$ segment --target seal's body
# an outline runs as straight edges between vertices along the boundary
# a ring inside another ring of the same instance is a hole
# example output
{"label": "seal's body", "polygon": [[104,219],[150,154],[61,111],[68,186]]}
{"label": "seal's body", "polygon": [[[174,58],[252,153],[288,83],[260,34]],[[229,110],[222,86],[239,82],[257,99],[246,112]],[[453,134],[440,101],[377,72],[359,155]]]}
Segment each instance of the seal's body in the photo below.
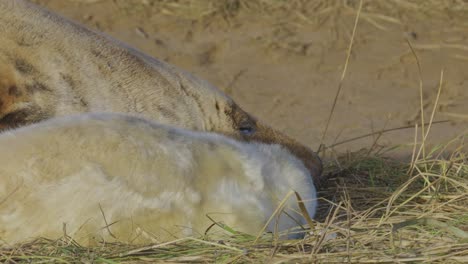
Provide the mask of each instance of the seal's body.
{"label": "seal's body", "polygon": [[[65,232],[81,243],[92,243],[100,240],[135,242],[162,241],[188,235],[201,235],[212,223],[208,216],[237,230],[256,235],[268,221],[280,203],[291,190],[299,192],[311,218],[316,213],[316,192],[310,173],[299,160],[281,145],[242,142],[214,133],[191,131],[161,124],[129,115],[106,113],[93,113],[56,118],[0,133],[0,239],[8,243],[15,243],[39,236],[58,239]],[[273,219],[268,226],[267,231],[287,231],[305,222],[295,199],[291,197],[286,204],[287,215],[283,214]]]}
{"label": "seal's body", "polygon": [[142,116],[162,123],[199,131],[217,132],[239,140],[281,144],[302,160],[317,181],[321,171],[321,161],[313,151],[279,132],[260,122],[244,111],[230,98],[213,86],[173,66],[150,57],[107,36],[95,32],[23,0],[0,0],[0,129],[15,127],[55,117],[85,112],[112,112],[129,113]]}

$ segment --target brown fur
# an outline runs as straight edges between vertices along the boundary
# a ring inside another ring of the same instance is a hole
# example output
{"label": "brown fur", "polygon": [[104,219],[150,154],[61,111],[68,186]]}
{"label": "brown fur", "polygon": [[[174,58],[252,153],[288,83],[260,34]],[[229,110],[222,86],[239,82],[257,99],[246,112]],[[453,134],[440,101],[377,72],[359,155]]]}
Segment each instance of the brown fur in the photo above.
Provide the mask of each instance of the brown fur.
{"label": "brown fur", "polygon": [[194,130],[221,133],[240,140],[280,144],[286,146],[290,151],[301,159],[314,177],[317,185],[321,171],[321,161],[315,153],[305,146],[260,122],[240,108],[234,101],[219,90],[208,83],[193,76],[187,72],[148,56],[102,34],[97,33],[38,7],[24,0],[0,0],[0,100],[2,104],[0,108],[0,128],[8,128],[36,122],[52,117],[84,112],[118,112],[138,114],[163,123]]}

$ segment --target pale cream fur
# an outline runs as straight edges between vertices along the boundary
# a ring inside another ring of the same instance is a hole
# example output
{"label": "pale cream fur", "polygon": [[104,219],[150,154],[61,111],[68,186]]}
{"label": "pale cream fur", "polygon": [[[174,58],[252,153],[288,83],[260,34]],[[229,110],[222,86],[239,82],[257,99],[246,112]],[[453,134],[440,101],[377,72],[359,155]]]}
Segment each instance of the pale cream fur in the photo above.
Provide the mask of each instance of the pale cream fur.
{"label": "pale cream fur", "polygon": [[[316,191],[309,172],[300,161],[281,145],[240,142],[215,133],[196,132],[155,123],[148,120],[122,114],[94,113],[52,119],[0,133],[0,241],[11,244],[39,236],[58,238],[62,236],[64,223],[66,232],[80,243],[88,244],[103,240],[133,242],[162,241],[188,235],[200,236],[212,223],[205,214],[240,231],[256,235],[274,212],[280,202],[290,190],[296,190],[302,197],[312,218],[316,210]],[[305,224],[295,199],[290,198],[285,209],[297,222],[282,214],[269,225],[267,231],[285,231],[300,224]],[[215,228],[212,233],[221,231]]]}
{"label": "pale cream fur", "polygon": [[178,68],[148,56],[109,37],[91,30],[23,0],[0,0],[0,129],[15,127],[44,120],[49,118],[83,112],[113,112],[130,113],[143,116],[162,123],[199,131],[217,132],[239,140],[281,144],[287,148],[303,162],[317,182],[321,173],[321,161],[313,151],[292,139],[262,123],[244,111],[230,98],[215,87]]}

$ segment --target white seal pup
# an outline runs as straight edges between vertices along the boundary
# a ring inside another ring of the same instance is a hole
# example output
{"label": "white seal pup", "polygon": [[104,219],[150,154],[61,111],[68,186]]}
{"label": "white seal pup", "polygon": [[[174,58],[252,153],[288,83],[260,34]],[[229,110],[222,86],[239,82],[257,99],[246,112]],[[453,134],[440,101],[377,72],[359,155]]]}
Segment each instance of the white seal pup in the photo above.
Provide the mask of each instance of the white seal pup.
{"label": "white seal pup", "polygon": [[[315,187],[310,174],[301,161],[281,145],[237,141],[215,133],[190,131],[161,124],[133,116],[111,113],[93,113],[51,119],[0,133],[0,237],[2,241],[13,244],[35,237],[59,238],[64,230],[80,243],[90,243],[100,241],[148,242],[148,236],[160,242],[177,237],[202,234],[212,223],[206,215],[239,231],[256,235],[268,221],[287,194],[292,190],[300,195],[311,217],[315,214],[317,204]],[[285,212],[270,222],[266,231],[285,231],[305,223],[296,199],[292,197],[286,201]],[[290,231],[288,237],[296,237]]]}

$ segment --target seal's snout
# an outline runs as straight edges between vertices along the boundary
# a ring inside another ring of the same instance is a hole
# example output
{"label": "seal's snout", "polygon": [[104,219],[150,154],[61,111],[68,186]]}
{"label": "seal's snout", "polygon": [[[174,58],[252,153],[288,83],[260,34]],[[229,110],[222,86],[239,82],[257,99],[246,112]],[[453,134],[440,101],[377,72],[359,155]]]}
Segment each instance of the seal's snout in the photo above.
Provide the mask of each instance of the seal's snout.
{"label": "seal's snout", "polygon": [[285,145],[291,152],[293,154],[301,160],[310,173],[313,179],[314,183],[317,187],[320,186],[322,179],[323,166],[322,161],[318,154],[313,151],[309,148],[301,144],[294,140],[290,139],[290,143]]}
{"label": "seal's snout", "polygon": [[322,161],[318,155],[314,151],[295,140],[265,125],[257,124],[257,133],[253,136],[252,140],[270,144],[279,144],[285,147],[295,156],[303,163],[310,173],[314,183],[318,188],[322,180],[321,176],[323,169]]}

